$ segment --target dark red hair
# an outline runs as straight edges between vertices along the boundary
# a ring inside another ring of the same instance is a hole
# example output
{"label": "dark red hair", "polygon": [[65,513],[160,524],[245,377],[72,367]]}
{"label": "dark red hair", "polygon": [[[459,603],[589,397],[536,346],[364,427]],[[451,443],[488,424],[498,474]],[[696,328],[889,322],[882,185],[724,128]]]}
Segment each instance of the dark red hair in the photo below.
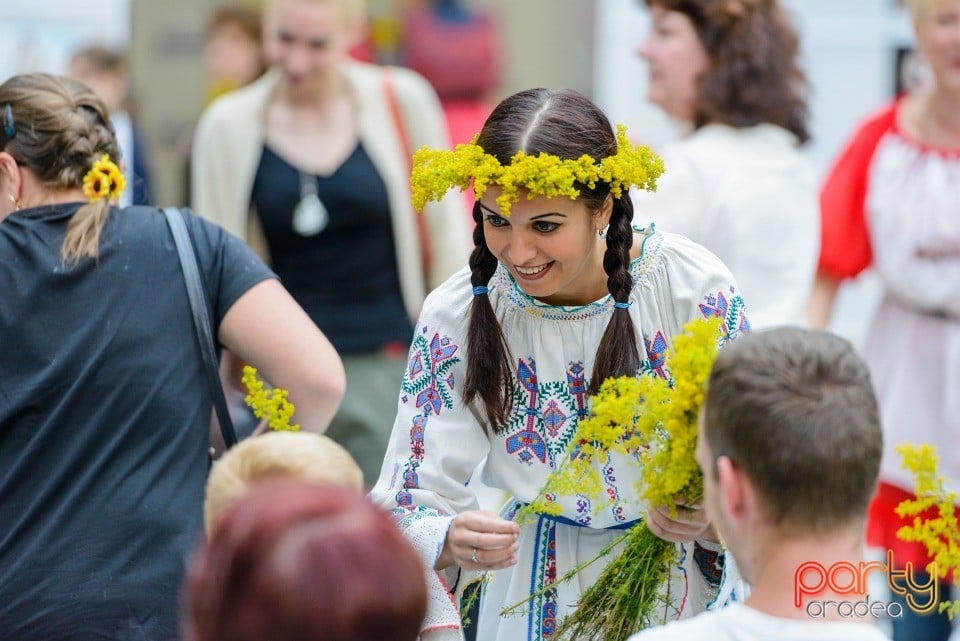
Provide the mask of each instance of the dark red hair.
{"label": "dark red hair", "polygon": [[292,479],[272,479],[255,484],[225,515],[191,562],[186,589],[185,638],[191,641],[415,641],[427,606],[423,566],[408,542],[404,539],[389,516],[367,502],[361,494],[345,488]]}

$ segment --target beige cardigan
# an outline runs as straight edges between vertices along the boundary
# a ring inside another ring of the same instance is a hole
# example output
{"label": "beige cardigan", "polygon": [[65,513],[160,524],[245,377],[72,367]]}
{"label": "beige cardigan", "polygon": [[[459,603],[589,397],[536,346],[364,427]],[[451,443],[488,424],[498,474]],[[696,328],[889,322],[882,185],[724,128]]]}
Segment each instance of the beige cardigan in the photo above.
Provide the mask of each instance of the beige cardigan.
{"label": "beige cardigan", "polygon": [[[470,246],[468,220],[460,194],[451,193],[439,203],[432,203],[424,209],[430,240],[431,269],[429,274],[424,273],[417,223],[410,199],[408,160],[384,90],[383,74],[386,68],[351,61],[344,65],[343,71],[355,94],[358,113],[359,138],[386,185],[391,212],[401,290],[407,312],[414,321],[427,293],[467,263]],[[192,155],[192,206],[196,213],[213,221],[247,242],[266,259],[266,245],[255,216],[250,216],[250,195],[263,144],[263,114],[267,101],[279,79],[277,72],[271,72],[251,85],[218,99],[204,112],[198,125]],[[390,68],[392,87],[404,118],[412,152],[422,146],[449,147],[443,113],[434,91],[422,77],[407,69]]]}

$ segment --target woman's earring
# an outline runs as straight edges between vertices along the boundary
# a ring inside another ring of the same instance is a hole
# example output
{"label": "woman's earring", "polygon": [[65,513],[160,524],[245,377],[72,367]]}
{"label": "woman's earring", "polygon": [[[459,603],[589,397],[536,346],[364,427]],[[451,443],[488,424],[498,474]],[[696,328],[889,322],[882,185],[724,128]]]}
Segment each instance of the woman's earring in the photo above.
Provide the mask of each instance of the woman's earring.
{"label": "woman's earring", "polygon": [[598,237],[602,239],[606,238],[606,230],[605,228],[601,228],[597,230]]}
{"label": "woman's earring", "polygon": [[15,198],[12,194],[8,194],[8,197],[11,202],[15,207],[15,210],[18,211],[22,208],[22,204],[20,200]]}

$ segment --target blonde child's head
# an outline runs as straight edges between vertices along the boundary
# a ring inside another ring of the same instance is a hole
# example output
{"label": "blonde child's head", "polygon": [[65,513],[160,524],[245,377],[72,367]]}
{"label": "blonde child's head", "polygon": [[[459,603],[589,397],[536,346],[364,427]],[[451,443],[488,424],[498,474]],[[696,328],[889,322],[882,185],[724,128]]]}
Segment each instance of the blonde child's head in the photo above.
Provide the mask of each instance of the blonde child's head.
{"label": "blonde child's head", "polygon": [[243,441],[229,450],[212,468],[207,482],[204,510],[205,529],[209,535],[227,507],[243,495],[254,482],[265,478],[290,477],[313,481],[331,483],[361,491],[363,487],[362,472],[350,454],[341,446],[328,437],[305,432],[272,432]]}

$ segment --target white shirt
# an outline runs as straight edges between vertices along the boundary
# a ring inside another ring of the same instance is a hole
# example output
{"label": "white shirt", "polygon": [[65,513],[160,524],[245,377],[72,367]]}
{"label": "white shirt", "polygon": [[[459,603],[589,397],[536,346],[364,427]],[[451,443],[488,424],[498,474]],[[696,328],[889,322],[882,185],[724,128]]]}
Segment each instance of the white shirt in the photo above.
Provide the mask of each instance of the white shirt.
{"label": "white shirt", "polygon": [[801,620],[779,618],[761,612],[741,603],[736,603],[722,609],[711,611],[683,621],[672,622],[662,627],[650,629],[631,636],[627,641],[699,641],[706,639],[713,641],[888,641],[887,637],[876,627],[860,622]]}
{"label": "white shirt", "polygon": [[653,221],[658,229],[684,235],[716,254],[733,273],[749,306],[748,311],[754,329],[784,324],[801,325],[815,274],[820,242],[819,209],[815,176],[810,161],[799,151],[796,138],[789,132],[770,123],[742,129],[716,124],[702,127],[689,136],[662,149],[666,172],[658,182],[657,192],[633,192],[635,224],[643,226]]}

